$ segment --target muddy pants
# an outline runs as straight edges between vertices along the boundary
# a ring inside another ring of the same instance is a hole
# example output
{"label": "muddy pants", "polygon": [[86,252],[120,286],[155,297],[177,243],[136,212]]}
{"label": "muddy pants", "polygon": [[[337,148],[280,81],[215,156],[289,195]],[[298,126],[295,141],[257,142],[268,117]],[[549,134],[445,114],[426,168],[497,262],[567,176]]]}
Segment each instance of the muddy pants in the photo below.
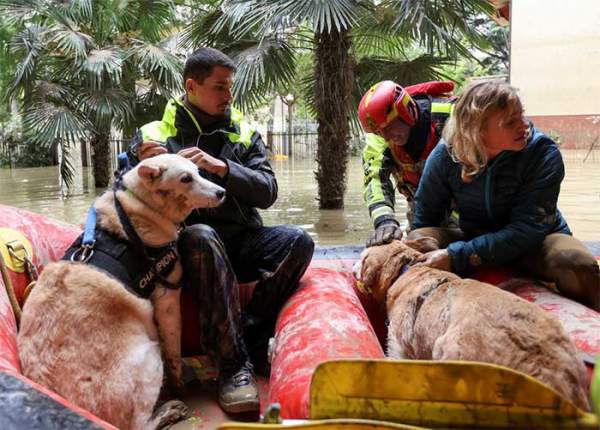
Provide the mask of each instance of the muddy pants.
{"label": "muddy pants", "polygon": [[[269,337],[273,335],[277,317],[282,307],[298,286],[298,282],[309,265],[315,246],[310,236],[300,228],[293,226],[264,227],[248,230],[223,240],[213,228],[198,224],[186,228],[180,237],[179,249],[184,270],[184,288],[188,289],[196,300],[199,309],[200,333],[204,349],[219,365],[221,371],[234,371],[249,359],[256,365],[264,365]],[[241,311],[239,283],[247,283],[257,281],[249,303]]]}
{"label": "muddy pants", "polygon": [[[595,310],[600,312],[600,270],[595,258],[582,242],[570,235],[555,233],[547,236],[540,246],[527,252],[514,263],[526,275],[546,281],[555,283],[560,293]],[[426,236],[437,238],[441,249],[453,242],[466,239],[463,232],[458,229],[452,229],[428,227],[415,230],[409,235],[410,239]]]}

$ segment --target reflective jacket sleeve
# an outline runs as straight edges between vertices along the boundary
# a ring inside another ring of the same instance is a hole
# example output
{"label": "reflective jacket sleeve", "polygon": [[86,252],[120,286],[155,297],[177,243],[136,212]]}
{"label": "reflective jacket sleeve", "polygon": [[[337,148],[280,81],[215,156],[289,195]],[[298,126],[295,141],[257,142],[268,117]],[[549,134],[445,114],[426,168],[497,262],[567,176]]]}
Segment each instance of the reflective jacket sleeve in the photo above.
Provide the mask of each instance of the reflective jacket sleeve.
{"label": "reflective jacket sleeve", "polygon": [[391,174],[394,164],[390,151],[387,144],[384,139],[374,134],[370,133],[366,135],[366,144],[362,156],[363,178],[364,182],[363,197],[369,211],[370,217],[373,224],[376,228],[383,220],[390,218],[395,219],[394,214],[395,199],[394,188],[391,178]]}
{"label": "reflective jacket sleeve", "polygon": [[466,271],[469,267],[481,264],[488,265],[499,265],[512,261],[530,249],[540,245],[547,235],[553,230],[559,221],[557,202],[561,183],[564,176],[564,166],[559,149],[552,141],[544,137],[536,143],[535,154],[528,160],[522,183],[522,187],[514,199],[510,215],[510,222],[500,230],[479,236],[469,241],[461,241],[450,244],[448,248],[454,271],[460,273]]}
{"label": "reflective jacket sleeve", "polygon": [[441,223],[445,218],[451,204],[452,193],[449,181],[449,166],[453,162],[448,153],[446,143],[442,139],[428,157],[418,187],[415,198],[415,207],[413,225],[414,229],[426,227],[439,227]]}
{"label": "reflective jacket sleeve", "polygon": [[266,148],[260,135],[258,132],[254,132],[251,139],[249,149],[242,160],[223,159],[228,165],[229,172],[225,179],[224,184],[226,191],[241,202],[254,207],[265,209],[271,206],[275,201],[277,197],[278,187],[274,173],[268,161]]}
{"label": "reflective jacket sleeve", "polygon": [[[159,142],[157,143],[165,144],[170,137],[176,135],[177,131],[174,126],[168,122],[163,120],[159,120],[148,123],[139,128],[136,132],[130,143],[127,153],[131,166],[135,166],[140,161],[138,157],[138,150],[142,143],[150,141]],[[169,104],[165,109],[166,112],[169,108]]]}

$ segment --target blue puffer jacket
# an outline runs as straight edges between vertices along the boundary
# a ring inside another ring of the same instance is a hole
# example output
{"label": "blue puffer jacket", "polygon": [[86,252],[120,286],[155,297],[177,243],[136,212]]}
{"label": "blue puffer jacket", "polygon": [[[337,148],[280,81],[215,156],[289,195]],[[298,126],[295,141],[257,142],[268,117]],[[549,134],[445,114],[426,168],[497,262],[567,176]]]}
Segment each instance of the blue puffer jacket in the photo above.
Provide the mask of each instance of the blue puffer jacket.
{"label": "blue puffer jacket", "polygon": [[572,234],[557,206],[560,185],[564,176],[564,166],[559,149],[552,140],[534,128],[525,149],[518,151],[505,151],[496,156],[480,174],[475,177],[471,183],[461,181],[461,165],[453,160],[448,152],[445,141],[441,141],[428,158],[416,196],[414,228],[439,226],[452,201],[457,205],[461,230],[466,234],[466,241],[453,242],[448,247],[454,272],[461,274],[478,265],[500,265],[516,259],[530,249],[540,245],[546,236],[551,233]]}

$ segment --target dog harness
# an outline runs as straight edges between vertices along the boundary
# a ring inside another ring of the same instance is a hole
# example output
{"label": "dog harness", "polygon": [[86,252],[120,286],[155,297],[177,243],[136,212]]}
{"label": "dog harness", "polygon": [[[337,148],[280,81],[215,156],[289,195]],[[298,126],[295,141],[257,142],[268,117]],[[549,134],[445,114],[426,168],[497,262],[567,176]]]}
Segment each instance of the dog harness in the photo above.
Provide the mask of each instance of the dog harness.
{"label": "dog harness", "polygon": [[96,210],[94,204],[90,208],[84,231],[68,249],[61,260],[90,264],[122,282],[129,291],[142,298],[148,299],[156,287],[157,282],[168,289],[176,289],[180,287],[165,280],[174,268],[179,257],[175,241],[163,247],[149,247],[143,244],[116,196],[117,189],[127,190],[119,179],[113,189],[116,210],[126,235],[127,239],[119,237],[96,226]]}

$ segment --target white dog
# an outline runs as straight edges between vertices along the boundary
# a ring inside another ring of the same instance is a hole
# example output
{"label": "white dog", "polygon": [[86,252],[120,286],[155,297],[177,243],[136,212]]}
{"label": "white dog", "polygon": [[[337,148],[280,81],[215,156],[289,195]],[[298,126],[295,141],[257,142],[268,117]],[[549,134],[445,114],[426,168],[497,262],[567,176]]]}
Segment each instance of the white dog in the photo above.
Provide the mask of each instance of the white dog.
{"label": "white dog", "polygon": [[[100,196],[95,203],[97,215],[95,252],[88,264],[66,261],[48,264],[25,305],[18,337],[18,346],[24,375],[116,426],[125,429],[142,429],[155,428],[184,417],[187,412],[185,405],[178,401],[167,402],[153,413],[163,382],[163,353],[168,380],[176,388],[182,386],[180,291],[178,287],[183,272],[175,247],[179,226],[194,208],[216,207],[224,200],[225,192],[221,187],[200,177],[196,165],[179,155],[165,154],[145,160],[122,177],[121,186]],[[91,255],[90,249],[78,248],[77,243],[69,250],[75,261]],[[108,258],[109,264],[103,271],[96,268],[98,259]],[[161,246],[166,250],[155,259],[147,256]],[[137,264],[140,270],[132,275],[131,268]],[[129,276],[131,283],[122,281]]]}

